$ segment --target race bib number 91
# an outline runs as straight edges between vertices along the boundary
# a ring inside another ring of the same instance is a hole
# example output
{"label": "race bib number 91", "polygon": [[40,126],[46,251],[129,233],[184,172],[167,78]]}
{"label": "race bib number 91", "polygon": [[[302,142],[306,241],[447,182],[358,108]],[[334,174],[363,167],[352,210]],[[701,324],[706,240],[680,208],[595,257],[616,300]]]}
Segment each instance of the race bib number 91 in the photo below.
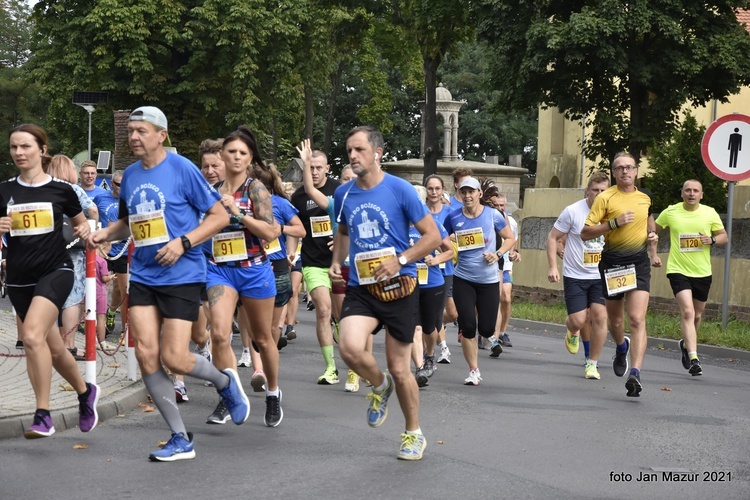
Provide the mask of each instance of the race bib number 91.
{"label": "race bib number 91", "polygon": [[212,238],[212,245],[214,261],[218,263],[245,260],[248,258],[244,235],[244,231],[232,231],[234,232],[219,233]]}

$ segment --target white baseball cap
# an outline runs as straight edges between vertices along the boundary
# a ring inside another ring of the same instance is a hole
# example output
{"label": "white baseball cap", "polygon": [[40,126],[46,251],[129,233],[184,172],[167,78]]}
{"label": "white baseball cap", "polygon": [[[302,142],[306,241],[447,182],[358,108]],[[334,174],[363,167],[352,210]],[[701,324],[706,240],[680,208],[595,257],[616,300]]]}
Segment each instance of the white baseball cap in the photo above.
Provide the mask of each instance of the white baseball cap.
{"label": "white baseball cap", "polygon": [[[144,121],[152,124],[165,130],[168,130],[168,124],[166,116],[159,108],[151,106],[142,106],[132,111],[129,117],[129,121]],[[166,146],[171,146],[171,142],[168,134],[163,144]]]}
{"label": "white baseball cap", "polygon": [[472,177],[466,177],[461,183],[459,187],[459,191],[460,190],[465,187],[466,187],[479,191],[481,190],[481,186],[478,180]]}

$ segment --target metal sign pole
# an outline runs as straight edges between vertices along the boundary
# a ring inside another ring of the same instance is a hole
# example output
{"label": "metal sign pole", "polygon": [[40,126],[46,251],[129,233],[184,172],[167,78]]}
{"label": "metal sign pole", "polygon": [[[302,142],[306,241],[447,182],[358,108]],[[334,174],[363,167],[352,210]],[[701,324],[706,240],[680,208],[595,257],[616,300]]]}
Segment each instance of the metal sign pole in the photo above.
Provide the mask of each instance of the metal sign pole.
{"label": "metal sign pole", "polygon": [[722,330],[726,330],[728,320],[729,286],[730,275],[731,257],[732,229],[733,211],[734,189],[735,182],[729,180],[728,185],[728,200],[727,221],[726,228],[728,240],[725,249],[724,278],[722,300]]}

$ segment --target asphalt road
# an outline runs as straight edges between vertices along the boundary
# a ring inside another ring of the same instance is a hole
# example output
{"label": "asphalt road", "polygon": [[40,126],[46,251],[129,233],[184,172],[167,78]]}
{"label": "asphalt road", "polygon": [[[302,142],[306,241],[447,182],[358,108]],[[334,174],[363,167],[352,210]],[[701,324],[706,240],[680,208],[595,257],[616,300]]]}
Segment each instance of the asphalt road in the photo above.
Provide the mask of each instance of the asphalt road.
{"label": "asphalt road", "polygon": [[[429,442],[422,461],[409,464],[395,459],[404,422],[395,396],[390,400],[388,421],[377,430],[367,427],[364,384],[357,394],[344,393],[345,366],[339,361],[342,382],[336,387],[314,384],[323,367],[314,332],[312,312],[300,312],[299,338],[281,351],[284,420],[277,429],[263,426],[264,398],[249,391],[252,407],[250,418],[243,426],[204,424],[219,399],[214,390],[193,379],[188,381],[190,401],[180,405],[188,430],[195,434],[196,459],[169,464],[148,462],[147,454],[170,435],[158,412],[143,412],[141,407],[101,424],[89,435],[72,429],[41,440],[8,439],[0,442],[0,499],[54,498],[240,498],[448,498],[697,498],[750,499],[750,403],[747,389],[750,376],[746,366],[704,358],[704,376],[691,378],[682,367],[676,352],[648,350],[642,377],[644,388],[641,399],[625,397],[624,379],[615,377],[611,369],[612,344],[603,351],[600,382],[583,379],[583,355],[568,355],[560,335],[530,330],[510,331],[514,345],[494,361],[480,351],[481,387],[468,387],[461,384],[469,372],[456,341],[455,328],[448,329],[453,365],[440,365],[428,388],[420,390],[421,426]],[[384,364],[383,332],[376,337],[375,354]],[[248,391],[251,369],[241,369],[241,378]]]}

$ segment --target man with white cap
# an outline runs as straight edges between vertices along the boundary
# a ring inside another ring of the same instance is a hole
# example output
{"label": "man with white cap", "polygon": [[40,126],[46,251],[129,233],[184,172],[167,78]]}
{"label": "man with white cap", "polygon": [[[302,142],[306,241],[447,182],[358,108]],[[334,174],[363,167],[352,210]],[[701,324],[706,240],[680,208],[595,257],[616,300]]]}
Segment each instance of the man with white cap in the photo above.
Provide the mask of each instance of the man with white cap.
{"label": "man with white cap", "polygon": [[[136,354],[143,376],[144,383],[172,432],[172,436],[164,447],[149,454],[151,461],[173,461],[195,458],[192,434],[187,432],[176,404],[172,382],[162,363],[173,373],[187,375],[211,381],[229,409],[233,422],[239,425],[249,417],[250,406],[236,372],[230,369],[219,371],[206,358],[190,353],[191,326],[198,316],[201,288],[206,279],[206,264],[198,245],[228,224],[228,216],[220,202],[220,196],[205,180],[197,168],[186,158],[166,151],[164,145],[168,140],[166,116],[157,108],[145,105],[131,112],[128,126],[129,144],[133,154],[140,159],[126,169],[121,180],[119,220],[90,236],[88,244],[95,246],[106,241],[121,240],[131,233],[136,247],[131,262],[130,313],[130,329],[136,341]],[[198,222],[200,213],[206,213],[202,223]]]}

